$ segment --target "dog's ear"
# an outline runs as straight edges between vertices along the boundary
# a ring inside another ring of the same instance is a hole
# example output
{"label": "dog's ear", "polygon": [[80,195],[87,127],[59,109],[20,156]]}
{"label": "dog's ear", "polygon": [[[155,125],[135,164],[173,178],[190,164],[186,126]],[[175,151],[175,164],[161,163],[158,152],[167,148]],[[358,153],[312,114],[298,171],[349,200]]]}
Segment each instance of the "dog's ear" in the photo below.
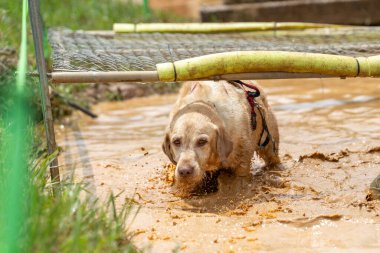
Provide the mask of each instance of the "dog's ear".
{"label": "dog's ear", "polygon": [[162,149],[163,151],[168,157],[173,164],[175,165],[178,163],[174,160],[173,155],[171,149],[171,147],[169,134],[168,132],[165,134],[165,138],[162,144]]}
{"label": "dog's ear", "polygon": [[220,158],[222,162],[226,160],[231,152],[232,152],[233,144],[228,137],[225,130],[223,126],[218,126],[218,131],[217,129],[218,134],[217,145],[217,150]]}

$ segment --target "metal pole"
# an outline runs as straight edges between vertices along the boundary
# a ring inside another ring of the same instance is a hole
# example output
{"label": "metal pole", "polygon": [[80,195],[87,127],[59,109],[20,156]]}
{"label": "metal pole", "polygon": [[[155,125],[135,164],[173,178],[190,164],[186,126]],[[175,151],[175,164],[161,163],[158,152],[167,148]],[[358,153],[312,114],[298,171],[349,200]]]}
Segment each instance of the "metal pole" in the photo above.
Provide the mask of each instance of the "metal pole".
{"label": "metal pole", "polygon": [[[110,71],[108,72],[52,72],[50,75],[53,83],[99,83],[122,82],[160,82],[159,76],[157,71]],[[306,78],[330,78],[335,76],[307,73],[297,73],[275,72],[263,72],[261,73],[250,73],[230,74],[226,74],[205,78],[202,80],[249,80],[254,79],[258,80],[265,79],[283,79]]]}
{"label": "metal pole", "polygon": [[98,83],[121,82],[156,82],[160,81],[157,71],[119,71],[121,72],[115,71],[111,71],[107,72],[51,72],[51,78],[53,83]]}
{"label": "metal pole", "polygon": [[[33,36],[36,59],[37,66],[39,74],[40,84],[40,89],[42,105],[42,109],[44,118],[45,130],[47,141],[48,153],[49,155],[53,154],[56,150],[56,145],[53,121],[50,98],[49,93],[49,89],[47,75],[47,71],[46,64],[44,56],[43,43],[42,22],[40,14],[40,9],[39,0],[28,0],[29,6],[29,12]],[[59,191],[59,187],[60,178],[57,158],[56,157],[51,161],[50,167],[51,181],[54,183],[53,192],[56,196]]]}

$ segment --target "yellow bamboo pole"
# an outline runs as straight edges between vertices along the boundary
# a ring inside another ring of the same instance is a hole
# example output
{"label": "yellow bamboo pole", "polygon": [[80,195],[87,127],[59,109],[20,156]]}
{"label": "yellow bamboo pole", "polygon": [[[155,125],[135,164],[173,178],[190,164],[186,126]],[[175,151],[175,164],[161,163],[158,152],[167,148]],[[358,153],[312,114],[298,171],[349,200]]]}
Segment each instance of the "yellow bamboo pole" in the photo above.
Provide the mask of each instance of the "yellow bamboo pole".
{"label": "yellow bamboo pole", "polygon": [[357,76],[364,77],[380,77],[380,55],[376,56],[366,57],[358,57],[357,59],[359,68],[359,75]]}
{"label": "yellow bamboo pole", "polygon": [[156,65],[160,81],[181,81],[203,79],[228,74],[268,72],[308,73],[344,77],[380,77],[380,56],[366,57],[360,57],[358,58],[345,56],[322,54],[278,51],[238,51],[234,52],[230,52],[207,55],[178,61],[171,63],[161,63]]}
{"label": "yellow bamboo pole", "polygon": [[232,23],[141,23],[137,24],[123,23],[115,23],[112,30],[116,33],[131,33],[135,32],[140,33],[162,32],[173,33],[205,33],[228,32],[237,32],[256,31],[279,30],[309,29],[314,28],[333,28],[344,27],[340,25],[324,24],[311,23],[295,22],[236,22]]}

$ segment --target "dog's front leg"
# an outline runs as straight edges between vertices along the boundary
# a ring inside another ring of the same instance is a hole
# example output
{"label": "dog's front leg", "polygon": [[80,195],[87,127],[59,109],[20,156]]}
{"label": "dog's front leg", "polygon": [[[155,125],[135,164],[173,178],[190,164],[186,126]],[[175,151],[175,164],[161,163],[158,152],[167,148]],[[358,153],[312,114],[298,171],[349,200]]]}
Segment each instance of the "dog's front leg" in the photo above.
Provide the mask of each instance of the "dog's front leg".
{"label": "dog's front leg", "polygon": [[248,177],[250,174],[250,170],[251,172],[250,167],[250,162],[247,166],[247,164],[240,164],[240,166],[235,169],[234,172],[236,176],[241,177]]}

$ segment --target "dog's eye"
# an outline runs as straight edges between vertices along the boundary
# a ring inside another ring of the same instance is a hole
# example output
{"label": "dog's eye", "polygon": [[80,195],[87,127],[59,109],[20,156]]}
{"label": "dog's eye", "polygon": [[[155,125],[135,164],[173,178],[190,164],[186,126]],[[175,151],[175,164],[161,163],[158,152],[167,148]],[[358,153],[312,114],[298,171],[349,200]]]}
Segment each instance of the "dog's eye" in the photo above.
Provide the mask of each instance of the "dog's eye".
{"label": "dog's eye", "polygon": [[180,139],[175,139],[174,141],[173,139],[173,143],[175,146],[179,146],[181,143]]}
{"label": "dog's eye", "polygon": [[207,139],[203,138],[201,140],[200,138],[197,142],[198,147],[199,146],[203,146],[208,142]]}

